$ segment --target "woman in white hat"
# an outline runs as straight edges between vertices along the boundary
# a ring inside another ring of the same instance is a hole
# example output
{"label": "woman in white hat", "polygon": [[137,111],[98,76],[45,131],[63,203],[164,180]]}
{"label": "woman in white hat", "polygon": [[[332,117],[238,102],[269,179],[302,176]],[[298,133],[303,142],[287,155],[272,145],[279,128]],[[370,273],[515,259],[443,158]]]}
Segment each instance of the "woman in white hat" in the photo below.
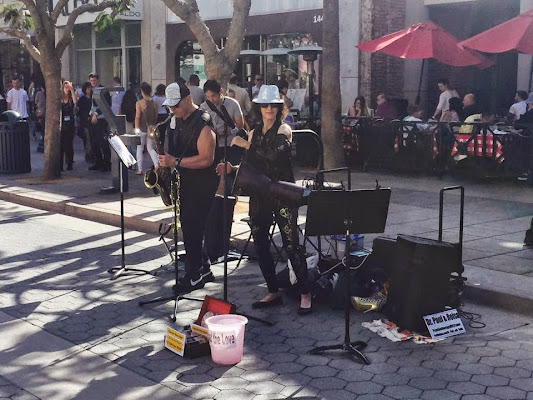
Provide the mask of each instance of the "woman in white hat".
{"label": "woman in white hat", "polygon": [[[252,233],[260,267],[268,288],[268,294],[259,301],[253,303],[252,308],[265,308],[282,304],[282,298],[279,293],[275,270],[275,264],[270,251],[269,229],[274,218],[279,227],[284,247],[288,255],[297,278],[301,296],[300,306],[297,314],[304,315],[312,313],[311,303],[310,284],[307,275],[307,266],[304,247],[300,245],[300,241],[297,220],[298,208],[290,205],[284,200],[258,194],[252,192],[250,196],[250,216]],[[248,140],[237,136],[232,140],[231,145],[236,145],[247,150],[245,160],[258,172],[265,175],[273,181],[295,182],[291,164],[291,150],[292,132],[290,126],[283,122],[287,109],[276,85],[263,85],[254,101],[254,110],[260,118],[260,123],[250,132]],[[217,173],[222,174],[224,170],[224,164],[218,164]]]}

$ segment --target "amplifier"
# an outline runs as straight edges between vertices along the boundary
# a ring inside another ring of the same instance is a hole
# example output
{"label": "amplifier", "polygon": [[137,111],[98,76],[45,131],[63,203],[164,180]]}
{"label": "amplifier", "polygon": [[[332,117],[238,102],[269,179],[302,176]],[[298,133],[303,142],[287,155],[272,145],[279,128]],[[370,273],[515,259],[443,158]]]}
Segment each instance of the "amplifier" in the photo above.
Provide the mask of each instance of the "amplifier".
{"label": "amplifier", "polygon": [[401,328],[421,332],[427,331],[424,321],[422,316],[443,311],[448,302],[450,287],[450,278],[453,267],[457,261],[457,248],[449,243],[418,237],[403,235],[398,235],[395,258],[390,276],[390,284],[386,308],[384,310],[388,317]]}

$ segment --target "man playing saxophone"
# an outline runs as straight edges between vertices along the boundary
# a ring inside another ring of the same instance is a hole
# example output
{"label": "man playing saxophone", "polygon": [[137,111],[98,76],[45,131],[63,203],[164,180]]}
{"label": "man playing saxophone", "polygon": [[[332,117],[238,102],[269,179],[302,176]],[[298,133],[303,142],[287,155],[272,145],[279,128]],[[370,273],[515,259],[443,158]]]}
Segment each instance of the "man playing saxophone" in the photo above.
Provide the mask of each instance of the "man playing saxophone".
{"label": "man playing saxophone", "polygon": [[171,123],[167,135],[174,134],[175,142],[175,149],[170,150],[174,155],[166,154],[158,155],[160,166],[177,168],[180,178],[179,194],[180,210],[180,219],[186,256],[186,273],[177,283],[176,292],[183,293],[202,288],[206,282],[214,280],[203,245],[207,218],[218,184],[218,178],[215,171],[215,162],[214,157],[216,145],[216,137],[213,131],[209,115],[198,108],[193,102],[188,87],[173,82],[165,90],[166,99],[163,105],[168,106],[175,119],[181,122],[179,132],[175,132],[175,124]]}

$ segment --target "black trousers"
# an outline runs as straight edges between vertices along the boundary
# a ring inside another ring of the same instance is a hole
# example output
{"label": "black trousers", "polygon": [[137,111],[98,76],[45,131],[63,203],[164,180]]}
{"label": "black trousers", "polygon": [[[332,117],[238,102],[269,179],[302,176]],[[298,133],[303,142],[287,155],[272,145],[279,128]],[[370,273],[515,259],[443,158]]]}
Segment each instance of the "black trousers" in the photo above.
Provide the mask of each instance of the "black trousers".
{"label": "black trousers", "polygon": [[106,136],[107,124],[105,120],[99,119],[96,124],[89,123],[89,135],[91,146],[92,154],[97,165],[106,165],[110,164],[111,153],[109,145],[105,137]]}
{"label": "black trousers", "polygon": [[192,277],[196,277],[203,265],[208,266],[209,264],[208,257],[203,244],[208,216],[215,194],[218,182],[216,176],[212,178],[196,179],[193,177],[182,178],[180,181],[180,219],[186,256],[186,274]]}
{"label": "black trousers", "polygon": [[69,125],[67,126],[63,126],[61,133],[60,144],[61,142],[61,165],[62,167],[65,161],[67,165],[72,165],[74,156],[73,142],[74,138],[74,125]]}
{"label": "black trousers", "polygon": [[276,293],[279,289],[276,278],[275,265],[270,249],[269,230],[274,219],[279,227],[282,239],[283,245],[291,262],[292,267],[296,275],[301,294],[309,294],[311,287],[307,274],[307,266],[305,252],[305,248],[299,244],[299,233],[297,225],[297,208],[293,208],[282,204],[274,200],[269,200],[253,195],[250,198],[250,215],[252,234],[260,268],[268,288],[269,293]]}

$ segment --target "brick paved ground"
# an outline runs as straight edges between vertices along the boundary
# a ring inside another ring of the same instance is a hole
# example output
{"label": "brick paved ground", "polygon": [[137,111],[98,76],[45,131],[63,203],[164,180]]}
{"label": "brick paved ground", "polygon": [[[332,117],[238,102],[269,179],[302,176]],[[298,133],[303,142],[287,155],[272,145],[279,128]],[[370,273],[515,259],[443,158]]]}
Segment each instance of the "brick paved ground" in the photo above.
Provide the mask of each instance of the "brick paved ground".
{"label": "brick paved ground", "polygon": [[0,399],[23,400],[38,400],[38,398],[34,396],[30,393],[16,385],[4,378],[4,377],[0,376]]}
{"label": "brick paved ground", "polygon": [[[482,313],[486,327],[434,345],[416,345],[412,343],[392,343],[361,327],[361,322],[371,320],[380,315],[352,313],[352,337],[367,341],[368,346],[364,351],[372,365],[361,365],[335,352],[317,356],[306,355],[313,346],[340,343],[343,335],[343,313],[319,304],[311,316],[303,317],[296,316],[297,302],[287,298],[282,307],[264,312],[251,311],[250,304],[264,294],[265,290],[257,265],[250,262],[235,270],[235,262],[229,265],[229,298],[239,305],[239,311],[271,319],[277,323],[272,328],[251,320],[247,326],[243,361],[235,366],[220,366],[205,358],[186,360],[163,348],[162,341],[172,303],[139,308],[138,300],[168,294],[172,281],[172,273],[126,277],[110,282],[106,269],[120,261],[119,231],[115,228],[1,202],[0,207],[3,222],[0,227],[2,234],[0,277],[0,307],[3,312],[78,346],[80,353],[106,358],[109,366],[118,365],[161,386],[181,394],[179,398],[210,399],[281,399],[285,398],[360,399],[533,399],[533,331],[528,325],[532,317],[516,316],[468,303],[464,309]],[[37,398],[48,399],[53,397],[33,396],[46,389],[53,377],[45,375],[14,384],[9,379],[24,371],[24,365],[14,352],[2,351],[2,363],[9,368],[0,382],[0,397],[14,399]],[[160,243],[151,236],[134,232],[127,232],[127,262],[130,267],[153,269],[168,259]],[[190,322],[198,315],[198,302],[182,301],[179,308],[178,326]],[[222,292],[221,265],[213,269],[219,279],[194,295],[211,294],[220,297]],[[113,376],[90,383],[97,388],[113,384]],[[47,369],[55,366],[51,359]]]}

